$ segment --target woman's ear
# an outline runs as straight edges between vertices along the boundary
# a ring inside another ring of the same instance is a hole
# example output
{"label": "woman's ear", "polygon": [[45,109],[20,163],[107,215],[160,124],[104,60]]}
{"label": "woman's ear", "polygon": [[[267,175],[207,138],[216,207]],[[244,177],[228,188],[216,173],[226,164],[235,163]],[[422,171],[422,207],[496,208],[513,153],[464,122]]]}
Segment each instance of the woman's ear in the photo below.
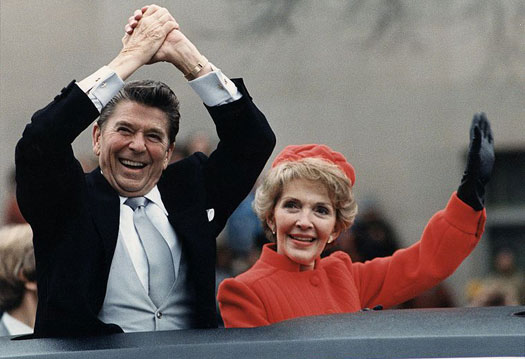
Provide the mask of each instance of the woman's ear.
{"label": "woman's ear", "polygon": [[336,225],[334,228],[333,232],[331,233],[327,243],[331,243],[335,241],[339,236],[341,234],[341,230],[337,227],[340,227]]}
{"label": "woman's ear", "polygon": [[266,222],[272,233],[275,234],[276,231],[274,218],[273,217],[273,213],[271,216],[267,217]]}

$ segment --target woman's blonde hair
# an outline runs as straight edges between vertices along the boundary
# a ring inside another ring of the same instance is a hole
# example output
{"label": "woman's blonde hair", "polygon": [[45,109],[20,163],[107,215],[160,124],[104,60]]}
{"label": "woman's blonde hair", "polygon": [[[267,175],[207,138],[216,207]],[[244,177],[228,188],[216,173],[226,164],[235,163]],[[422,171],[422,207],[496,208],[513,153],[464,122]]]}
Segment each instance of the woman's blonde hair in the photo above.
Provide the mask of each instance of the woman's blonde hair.
{"label": "woman's blonde hair", "polygon": [[20,306],[25,290],[25,281],[36,281],[36,276],[35,261],[32,240],[32,231],[29,224],[18,224],[16,225],[7,225],[0,229],[0,310],[5,311],[9,311]]}
{"label": "woman's blonde hair", "polygon": [[270,170],[263,181],[261,185],[257,188],[253,205],[254,210],[261,221],[266,235],[271,241],[275,241],[275,236],[272,232],[267,223],[267,219],[273,215],[274,208],[281,196],[284,186],[294,180],[301,179],[318,182],[322,183],[327,189],[336,213],[336,228],[341,231],[345,230],[352,225],[357,213],[357,204],[354,198],[350,182],[348,178],[338,166],[327,161],[313,157],[309,157],[294,161],[283,162]]}

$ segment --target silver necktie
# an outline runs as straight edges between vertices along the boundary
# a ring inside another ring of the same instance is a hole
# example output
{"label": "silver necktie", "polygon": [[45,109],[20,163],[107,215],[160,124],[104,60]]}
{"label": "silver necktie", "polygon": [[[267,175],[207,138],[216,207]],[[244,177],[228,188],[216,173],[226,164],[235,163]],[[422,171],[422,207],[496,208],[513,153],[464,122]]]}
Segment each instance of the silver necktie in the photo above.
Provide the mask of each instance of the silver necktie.
{"label": "silver necktie", "polygon": [[133,217],[134,224],[146,254],[149,271],[149,295],[153,303],[159,308],[163,301],[169,293],[175,279],[173,260],[171,250],[162,235],[150,220],[146,214],[145,207],[148,201],[145,197],[131,197],[126,200],[125,204],[132,208],[134,212]]}

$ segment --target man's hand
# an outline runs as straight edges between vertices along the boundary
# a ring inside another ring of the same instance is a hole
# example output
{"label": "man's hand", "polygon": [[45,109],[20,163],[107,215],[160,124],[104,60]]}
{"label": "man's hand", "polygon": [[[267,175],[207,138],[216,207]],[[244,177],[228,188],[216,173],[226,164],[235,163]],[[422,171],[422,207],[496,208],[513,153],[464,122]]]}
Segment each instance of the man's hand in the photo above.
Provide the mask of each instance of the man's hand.
{"label": "man's hand", "polygon": [[[143,12],[139,10],[135,12],[134,16],[139,18],[134,25],[131,33],[127,31],[122,40],[123,47],[119,54],[109,65],[120,77],[124,80],[144,64],[156,62],[154,56],[162,45],[169,33],[178,28],[178,25],[168,11],[164,8],[159,7],[155,5],[149,5]],[[140,17],[137,15],[140,11]],[[127,20],[130,21],[133,17]]]}
{"label": "man's hand", "polygon": [[495,159],[494,150],[494,141],[492,132],[489,121],[484,113],[479,113],[474,115],[470,131],[470,143],[466,169],[463,176],[461,184],[458,189],[457,194],[460,199],[476,210],[482,210],[484,206],[485,185],[489,182],[491,175]]}
{"label": "man's hand", "polygon": [[[171,19],[176,25],[174,29],[168,33],[163,43],[148,63],[153,63],[161,61],[171,62],[174,65],[185,75],[192,71],[197,63],[202,60],[202,55],[189,39],[181,32],[178,24],[174,18],[170,15]],[[125,28],[126,35],[124,37],[123,41],[129,36],[133,36],[146,16],[150,6],[146,6],[141,9],[135,11],[133,15],[129,18]],[[211,71],[210,65],[206,65],[195,77],[199,77]]]}

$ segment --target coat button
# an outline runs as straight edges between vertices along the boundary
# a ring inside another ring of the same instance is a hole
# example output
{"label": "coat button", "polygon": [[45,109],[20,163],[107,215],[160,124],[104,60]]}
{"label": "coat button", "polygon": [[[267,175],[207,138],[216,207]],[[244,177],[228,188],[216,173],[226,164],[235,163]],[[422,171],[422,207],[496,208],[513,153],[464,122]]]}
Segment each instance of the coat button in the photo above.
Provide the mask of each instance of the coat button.
{"label": "coat button", "polygon": [[310,281],[312,285],[317,287],[320,283],[320,278],[316,275],[315,275],[310,278]]}
{"label": "coat button", "polygon": [[158,311],[157,313],[156,311],[156,316],[159,320],[160,319],[162,318],[162,312]]}

